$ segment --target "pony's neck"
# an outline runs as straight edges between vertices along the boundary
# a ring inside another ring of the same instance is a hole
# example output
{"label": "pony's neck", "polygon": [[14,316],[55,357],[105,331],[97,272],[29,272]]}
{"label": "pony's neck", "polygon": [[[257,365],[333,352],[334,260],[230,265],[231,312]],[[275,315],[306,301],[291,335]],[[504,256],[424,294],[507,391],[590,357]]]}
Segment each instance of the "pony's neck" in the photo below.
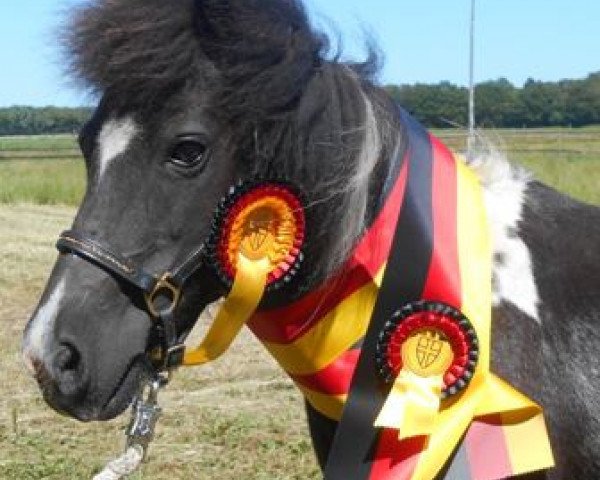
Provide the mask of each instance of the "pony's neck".
{"label": "pony's neck", "polygon": [[317,288],[338,272],[350,255],[353,248],[377,215],[382,203],[382,193],[391,170],[390,165],[398,150],[403,148],[403,135],[397,107],[384,91],[375,87],[348,66],[337,64],[326,64],[315,76],[308,85],[296,112],[289,134],[294,138],[288,143],[293,146],[290,157],[294,164],[278,170],[289,172],[290,180],[298,185],[307,195],[306,209],[308,240],[305,249],[305,261],[299,282],[276,299],[273,306],[279,306]]}

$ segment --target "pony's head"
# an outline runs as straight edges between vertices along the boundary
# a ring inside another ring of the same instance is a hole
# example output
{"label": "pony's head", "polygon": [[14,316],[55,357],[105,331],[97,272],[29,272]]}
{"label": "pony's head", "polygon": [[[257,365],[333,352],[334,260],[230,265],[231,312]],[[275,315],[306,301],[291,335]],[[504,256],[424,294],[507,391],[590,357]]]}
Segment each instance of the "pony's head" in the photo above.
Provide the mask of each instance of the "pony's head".
{"label": "pony's head", "polygon": [[[295,0],[96,0],[76,11],[65,35],[72,71],[102,99],[79,138],[87,169],[87,191],[72,226],[156,275],[181,262],[207,239],[218,201],[238,179],[282,177],[305,194],[308,240],[305,248],[306,264],[293,286],[265,299],[265,305],[285,302],[323,281],[342,261],[369,218],[370,205],[377,200],[375,182],[383,149],[376,118],[387,99],[371,89],[365,65],[350,65],[324,59],[326,38],[310,29],[303,6]],[[153,346],[152,323],[141,293],[119,277],[76,255],[60,255],[39,304],[26,329],[23,344],[24,355],[39,382],[47,401],[56,409],[83,420],[112,418],[126,408],[149,364],[147,351]],[[228,293],[208,267],[202,267],[185,283],[176,316],[178,333],[186,333],[207,304]]]}

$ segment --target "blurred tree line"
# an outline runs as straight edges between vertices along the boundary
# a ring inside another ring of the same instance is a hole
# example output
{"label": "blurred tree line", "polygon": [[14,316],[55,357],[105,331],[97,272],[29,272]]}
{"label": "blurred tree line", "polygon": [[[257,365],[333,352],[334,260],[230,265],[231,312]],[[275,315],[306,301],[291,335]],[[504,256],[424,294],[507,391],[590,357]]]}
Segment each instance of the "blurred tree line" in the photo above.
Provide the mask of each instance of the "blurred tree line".
{"label": "blurred tree line", "polygon": [[71,108],[45,107],[41,108],[18,106],[12,107],[0,108],[0,135],[28,135],[43,134],[76,133],[91,115],[91,109],[87,108]]}
{"label": "blurred tree line", "polygon": [[[477,125],[481,127],[532,127],[555,126],[580,126],[592,124],[600,124],[600,72],[596,72],[581,80],[563,80],[556,82],[544,82],[528,79],[522,88],[517,88],[504,78],[477,84],[475,91],[475,111]],[[468,88],[443,82],[435,85],[421,84],[396,86],[392,85],[386,87],[389,93],[402,105],[428,127],[466,126],[468,115]]]}
{"label": "blurred tree line", "polygon": [[[483,127],[513,127],[580,126],[600,123],[600,71],[580,80],[563,80],[556,82],[543,82],[529,79],[522,88],[515,87],[505,78],[478,84],[475,92],[477,125]],[[468,91],[466,87],[456,86],[446,81],[438,84],[390,85],[385,88],[396,100],[428,127],[466,126],[468,113]],[[91,108],[68,108],[48,107],[40,108],[16,106],[7,108],[0,108],[0,135],[18,135],[76,133],[91,115]]]}

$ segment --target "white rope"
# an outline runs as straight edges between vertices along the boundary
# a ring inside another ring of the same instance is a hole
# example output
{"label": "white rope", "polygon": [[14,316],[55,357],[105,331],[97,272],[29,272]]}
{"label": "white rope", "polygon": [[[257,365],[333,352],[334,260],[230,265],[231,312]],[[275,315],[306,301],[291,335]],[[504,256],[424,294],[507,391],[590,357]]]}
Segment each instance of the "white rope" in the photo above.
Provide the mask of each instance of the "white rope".
{"label": "white rope", "polygon": [[128,448],[124,454],[107,464],[103,471],[93,477],[93,480],[120,480],[136,471],[142,462],[144,455],[143,447],[139,445],[135,445]]}

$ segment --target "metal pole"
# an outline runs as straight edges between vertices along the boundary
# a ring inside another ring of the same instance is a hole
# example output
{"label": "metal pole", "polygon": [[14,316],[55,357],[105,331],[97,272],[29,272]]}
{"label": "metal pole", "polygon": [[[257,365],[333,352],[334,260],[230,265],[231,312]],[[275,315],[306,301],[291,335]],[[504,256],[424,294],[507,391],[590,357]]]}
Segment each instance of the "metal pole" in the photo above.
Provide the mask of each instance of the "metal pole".
{"label": "metal pole", "polygon": [[475,18],[475,0],[471,0],[471,13],[470,36],[470,56],[469,79],[469,111],[468,128],[467,151],[467,156],[471,157],[473,147],[475,138],[475,113],[474,84],[474,40]]}

